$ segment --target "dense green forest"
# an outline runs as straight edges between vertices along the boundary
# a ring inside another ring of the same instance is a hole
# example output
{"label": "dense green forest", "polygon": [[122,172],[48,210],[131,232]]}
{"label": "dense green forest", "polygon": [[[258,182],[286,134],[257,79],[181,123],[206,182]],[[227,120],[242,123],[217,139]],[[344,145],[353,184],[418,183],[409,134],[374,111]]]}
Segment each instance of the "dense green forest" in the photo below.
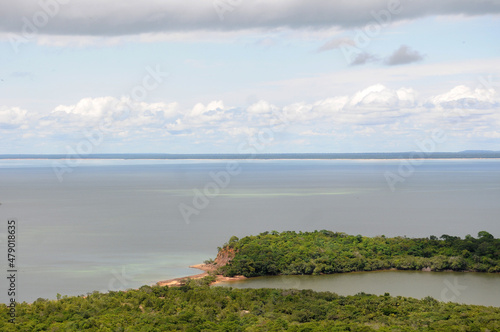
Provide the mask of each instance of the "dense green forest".
{"label": "dense green forest", "polygon": [[[439,302],[429,297],[419,300],[411,298],[369,295],[362,293],[352,296],[341,296],[328,292],[314,292],[309,290],[251,289],[236,289],[209,286],[216,278],[212,275],[202,279],[186,279],[180,287],[143,286],[138,290],[119,291],[104,294],[97,292],[75,297],[64,297],[57,300],[39,299],[32,304],[17,303],[15,323],[10,323],[10,307],[0,304],[0,331],[265,331],[409,331],[422,330],[445,331],[500,331],[500,308]],[[372,237],[355,236],[323,230],[312,232],[267,232],[239,239],[233,236],[218,252],[233,257],[230,263],[218,269],[226,275],[242,274],[246,276],[281,274],[312,274],[363,271],[392,268],[416,270],[426,268],[436,271],[447,270],[467,270],[500,272],[500,241],[485,231],[479,232],[477,238],[468,235],[464,239],[443,234],[440,238]]]}
{"label": "dense green forest", "polygon": [[311,232],[266,232],[256,236],[249,236],[239,239],[233,236],[220,250],[235,252],[235,256],[229,264],[220,268],[219,271],[226,276],[243,275],[247,277],[284,274],[326,274],[356,271],[368,271],[393,268],[404,270],[420,270],[425,268],[434,271],[452,270],[459,271],[500,272],[500,239],[496,239],[486,231],[479,232],[477,238],[467,235],[464,240],[457,236],[443,235],[439,238],[432,236],[428,238],[411,238],[401,237],[387,238],[383,236],[372,237],[356,236],[322,230]]}
{"label": "dense green forest", "polygon": [[86,297],[65,297],[59,300],[39,299],[32,304],[17,304],[16,324],[8,323],[8,306],[0,304],[0,331],[226,331],[409,331],[422,330],[445,331],[500,331],[500,308],[442,303],[428,297],[422,300],[399,297],[369,295],[361,293],[354,296],[341,296],[328,292],[315,292],[307,290],[249,289],[235,289],[208,286],[213,277],[198,280],[189,280],[181,287],[154,287],[144,286],[137,290],[103,293],[94,292]]}

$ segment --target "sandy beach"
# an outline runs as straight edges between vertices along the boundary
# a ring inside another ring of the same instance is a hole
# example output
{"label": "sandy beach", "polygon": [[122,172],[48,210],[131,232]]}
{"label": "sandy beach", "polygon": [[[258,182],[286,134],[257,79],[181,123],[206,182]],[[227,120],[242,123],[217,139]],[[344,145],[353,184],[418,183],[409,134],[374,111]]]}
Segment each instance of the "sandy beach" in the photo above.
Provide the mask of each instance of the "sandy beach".
{"label": "sandy beach", "polygon": [[[193,265],[188,267],[198,269],[204,271],[204,273],[166,280],[157,282],[157,286],[169,286],[178,287],[183,285],[183,281],[187,279],[200,279],[210,275],[210,273],[216,271],[218,267],[213,265],[202,264]],[[226,277],[222,275],[214,275],[216,278],[216,280],[210,284],[212,285],[226,281],[233,281],[246,279],[246,277],[241,275],[232,277]]]}

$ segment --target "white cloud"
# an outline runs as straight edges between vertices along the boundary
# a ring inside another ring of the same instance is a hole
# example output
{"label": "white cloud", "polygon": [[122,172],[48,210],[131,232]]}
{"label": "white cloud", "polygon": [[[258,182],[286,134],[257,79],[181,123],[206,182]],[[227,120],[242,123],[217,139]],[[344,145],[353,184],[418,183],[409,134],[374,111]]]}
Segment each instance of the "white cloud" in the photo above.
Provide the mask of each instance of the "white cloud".
{"label": "white cloud", "polygon": [[[272,147],[288,146],[291,141],[313,139],[324,139],[328,140],[356,138],[395,139],[402,137],[410,137],[433,128],[439,128],[449,132],[450,137],[460,137],[469,135],[470,139],[497,139],[500,123],[500,95],[492,89],[471,88],[461,85],[440,94],[425,98],[412,88],[404,87],[392,89],[380,84],[376,84],[347,95],[334,96],[309,103],[297,102],[282,106],[275,105],[262,99],[244,109],[226,106],[222,100],[215,100],[208,103],[198,103],[187,109],[176,103],[155,103],[137,102],[111,97],[85,98],[71,105],[58,105],[47,115],[35,115],[19,108],[0,108],[0,129],[22,128],[19,139],[46,141],[52,139],[67,141],[83,137],[85,132],[96,130],[100,125],[107,142],[149,142],[175,139],[187,142],[202,142],[216,146],[230,147],[233,141],[235,148],[241,140],[258,138],[263,131],[275,131]],[[461,106],[467,100],[467,108],[450,108],[451,103]],[[287,141],[280,141],[280,137],[287,137]]]}
{"label": "white cloud", "polygon": [[350,106],[366,108],[391,108],[403,106],[411,106],[415,103],[416,93],[413,89],[403,88],[396,90],[389,89],[380,84],[376,84],[356,93],[351,99],[349,103]]}
{"label": "white cloud", "polygon": [[76,128],[84,129],[88,127],[97,126],[104,123],[109,124],[114,128],[145,128],[149,127],[156,128],[160,127],[169,119],[173,117],[179,112],[177,103],[152,103],[138,102],[125,98],[118,99],[113,97],[109,97],[89,98],[85,98],[73,105],[61,105],[56,107],[49,115],[40,117],[37,126],[40,130],[49,130],[49,128],[57,129],[61,132],[72,131]]}
{"label": "white cloud", "polygon": [[109,113],[115,112],[119,106],[119,101],[112,97],[103,97],[99,98],[85,98],[81,100],[75,105],[61,105],[55,108],[52,113],[55,114],[61,112],[68,114],[72,114],[84,117],[99,118]]}
{"label": "white cloud", "polygon": [[226,109],[222,101],[212,101],[205,105],[202,103],[198,103],[190,110],[186,112],[182,120],[185,126],[191,127],[191,129],[204,126],[222,124],[232,118],[232,114]]}
{"label": "white cloud", "polygon": [[247,108],[247,112],[251,114],[260,114],[272,112],[272,111],[277,109],[277,107],[263,100],[258,101],[258,102],[251,105]]}
{"label": "white cloud", "polygon": [[205,106],[204,104],[200,103],[196,104],[193,108],[190,113],[190,116],[195,117],[204,115],[210,112],[213,112],[219,110],[224,110],[224,105],[222,101],[213,101],[211,102]]}
{"label": "white cloud", "polygon": [[0,108],[0,127],[9,128],[9,127],[14,128],[18,127],[23,124],[28,120],[28,111],[24,110],[17,107],[9,108],[3,107],[5,108]]}
{"label": "white cloud", "polygon": [[476,108],[491,107],[498,103],[497,95],[494,89],[477,88],[473,89],[464,85],[460,85],[445,93],[432,98],[432,103],[438,106],[449,108]]}
{"label": "white cloud", "polygon": [[410,88],[404,88],[404,87],[397,90],[396,93],[399,100],[399,105],[409,107],[415,104],[416,102],[417,97],[417,93],[414,89]]}

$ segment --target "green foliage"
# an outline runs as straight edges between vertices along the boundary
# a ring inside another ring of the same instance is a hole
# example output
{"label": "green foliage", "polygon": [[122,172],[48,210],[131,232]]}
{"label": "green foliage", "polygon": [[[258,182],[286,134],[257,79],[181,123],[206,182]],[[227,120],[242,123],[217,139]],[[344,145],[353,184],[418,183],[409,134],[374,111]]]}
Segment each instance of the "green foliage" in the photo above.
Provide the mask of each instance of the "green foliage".
{"label": "green foliage", "polygon": [[354,236],[324,230],[311,232],[266,232],[256,236],[249,236],[239,239],[233,236],[227,246],[238,249],[231,263],[221,268],[220,272],[227,276],[242,275],[248,277],[283,274],[325,274],[358,271],[368,271],[393,268],[403,270],[420,270],[426,268],[435,271],[451,270],[460,271],[500,272],[500,239],[496,239],[486,231],[479,232],[477,239],[469,235],[464,239],[456,236],[442,235],[439,240],[435,235],[428,238],[412,238],[400,237],[388,238],[381,236],[371,238],[358,235]]}
{"label": "green foliage", "polygon": [[[102,294],[97,292],[78,297],[57,296],[57,302],[40,298],[31,304],[21,303],[16,306],[16,324],[9,323],[9,307],[0,304],[0,331],[186,331],[399,331],[422,330],[445,331],[500,331],[500,308],[442,303],[430,297],[421,300],[399,297],[369,295],[362,293],[346,297],[328,292],[314,292],[310,290],[236,289],[209,286],[215,279],[214,275],[199,279],[187,279],[181,287],[144,286],[139,289]],[[469,235],[463,238],[448,235],[420,239],[352,236],[324,230],[312,232],[268,232],[239,239],[233,236],[225,246],[235,249],[236,254],[231,263],[222,269],[226,275],[242,274],[248,276],[280,274],[315,274],[374,270],[392,268],[415,270],[426,268],[434,270],[468,270],[500,272],[500,241],[487,232],[479,232],[477,239]]]}
{"label": "green foliage", "polygon": [[8,309],[7,305],[0,305],[0,331],[192,331],[405,331],[422,330],[445,331],[500,331],[500,308],[438,302],[430,297],[420,300],[410,298],[370,295],[362,293],[352,296],[341,296],[328,292],[314,292],[309,290],[247,289],[233,289],[222,287],[209,287],[201,280],[190,280],[182,287],[143,286],[138,290],[111,292],[107,294],[93,293],[86,297],[64,297],[59,301],[38,300],[31,304],[23,303],[17,305],[16,325],[7,322]]}
{"label": "green foliage", "polygon": [[205,260],[204,263],[204,264],[209,265],[215,264],[214,260],[212,259],[207,259],[209,260]]}

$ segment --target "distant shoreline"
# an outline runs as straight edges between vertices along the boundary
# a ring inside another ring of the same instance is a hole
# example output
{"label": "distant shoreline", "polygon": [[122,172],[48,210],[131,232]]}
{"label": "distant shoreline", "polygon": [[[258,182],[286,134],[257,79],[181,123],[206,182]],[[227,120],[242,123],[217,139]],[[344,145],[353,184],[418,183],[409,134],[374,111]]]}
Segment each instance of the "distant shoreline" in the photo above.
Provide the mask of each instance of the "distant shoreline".
{"label": "distant shoreline", "polygon": [[[169,158],[161,159],[147,158],[141,159],[106,158],[80,158],[83,160],[105,160],[116,161],[151,160],[155,160],[162,161],[160,160],[179,161],[210,161],[233,160],[240,160],[244,161],[249,160],[253,161],[257,160],[262,161],[287,160],[291,161],[308,160],[344,160],[348,161],[361,160],[371,161],[398,160],[405,160],[409,158],[251,158],[245,159],[241,158],[237,159],[226,158],[214,159],[195,159],[191,158],[187,159],[167,159]],[[500,155],[499,157],[472,157],[428,158],[412,158],[412,160],[483,160],[500,159]],[[0,157],[0,160],[63,160],[67,158],[4,158]]]}
{"label": "distant shoreline", "polygon": [[349,153],[277,153],[255,154],[173,154],[151,153],[122,153],[69,155],[67,154],[0,154],[0,160],[109,160],[387,160],[410,159],[424,160],[425,159],[500,159],[500,151],[468,150],[470,151],[452,152],[433,152],[415,151],[405,152]]}

